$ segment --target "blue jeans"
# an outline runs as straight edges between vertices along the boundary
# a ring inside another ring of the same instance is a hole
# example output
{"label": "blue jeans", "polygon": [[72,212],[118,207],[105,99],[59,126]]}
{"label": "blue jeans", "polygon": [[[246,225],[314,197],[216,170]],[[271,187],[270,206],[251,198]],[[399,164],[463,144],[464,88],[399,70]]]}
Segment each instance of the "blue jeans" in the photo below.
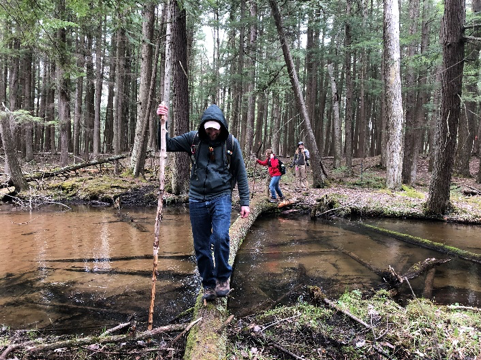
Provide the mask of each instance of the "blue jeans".
{"label": "blue jeans", "polygon": [[274,200],[276,197],[276,192],[282,199],[283,195],[279,186],[279,184],[281,176],[273,176],[271,179],[269,186],[270,192],[271,192],[271,196]]}
{"label": "blue jeans", "polygon": [[[189,200],[190,217],[194,242],[194,248],[199,272],[202,278],[202,283],[204,287],[214,288],[216,284],[216,279],[220,281],[225,281],[231,276],[232,268],[228,263],[230,250],[230,244],[229,229],[230,225],[232,204],[231,199],[231,194],[206,201],[197,201],[194,199]],[[213,245],[214,253],[214,260],[212,256],[211,244]]]}

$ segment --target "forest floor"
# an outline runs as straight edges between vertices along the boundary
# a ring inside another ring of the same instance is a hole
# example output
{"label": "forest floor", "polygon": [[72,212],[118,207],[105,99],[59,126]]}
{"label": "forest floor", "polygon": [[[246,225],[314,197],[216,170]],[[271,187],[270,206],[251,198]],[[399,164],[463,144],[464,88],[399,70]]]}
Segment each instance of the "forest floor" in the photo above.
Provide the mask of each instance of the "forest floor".
{"label": "forest floor", "polygon": [[[227,326],[227,359],[481,359],[481,309],[457,306],[439,306],[428,300],[415,298],[406,306],[400,306],[385,289],[365,294],[356,291],[346,293],[338,299],[327,300],[317,287],[298,289],[290,305],[277,307],[231,321]],[[418,164],[418,173],[415,187],[404,187],[402,191],[391,191],[384,187],[385,172],[380,166],[380,158],[354,159],[353,174],[347,177],[345,169],[332,169],[332,159],[326,157],[323,161],[329,175],[328,184],[325,188],[296,192],[292,169],[282,178],[281,188],[291,205],[278,209],[283,212],[301,212],[316,216],[337,217],[388,217],[434,219],[425,215],[423,209],[429,185],[428,159],[421,159]],[[134,179],[125,171],[128,163],[124,160],[123,173],[114,177],[110,164],[81,169],[73,173],[36,181],[30,191],[13,198],[16,207],[40,207],[49,203],[84,203],[109,206],[157,206],[158,183],[154,162],[149,160],[144,178]],[[147,341],[127,337],[99,343],[96,335],[88,342],[78,345],[66,336],[48,336],[36,331],[13,331],[4,325],[0,329],[0,359],[182,359],[186,337],[177,338],[179,331],[171,333],[171,342]],[[481,224],[481,185],[475,182],[480,160],[474,157],[471,161],[471,178],[452,177],[450,212],[435,220],[442,221]],[[256,196],[267,196],[267,173],[265,167],[247,166],[252,188]],[[55,159],[45,157],[34,164],[27,164],[22,167],[27,174],[54,168]],[[166,203],[185,201],[185,197],[177,197],[166,193]],[[14,344],[24,344],[16,349]],[[290,159],[283,159],[287,165]]]}

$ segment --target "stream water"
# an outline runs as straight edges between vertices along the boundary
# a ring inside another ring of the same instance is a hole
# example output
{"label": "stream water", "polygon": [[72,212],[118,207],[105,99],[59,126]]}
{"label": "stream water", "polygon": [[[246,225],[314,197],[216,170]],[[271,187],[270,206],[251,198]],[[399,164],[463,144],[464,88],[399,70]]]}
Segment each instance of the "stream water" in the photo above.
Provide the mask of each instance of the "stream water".
{"label": "stream water", "polygon": [[[334,298],[346,291],[358,289],[364,290],[377,289],[383,282],[380,277],[345,253],[353,253],[364,262],[384,271],[391,265],[397,273],[403,274],[415,263],[430,258],[446,259],[450,257],[434,251],[415,246],[371,230],[362,224],[365,223],[462,248],[474,252],[481,252],[481,243],[479,236],[479,226],[388,219],[359,221],[353,222],[345,220],[331,221],[312,221],[308,218],[263,217],[257,220],[237,255],[233,280],[233,297],[229,303],[231,311],[239,316],[258,310],[260,306],[269,306],[282,300],[292,301],[294,296],[299,296],[299,291],[294,291],[297,285],[317,285],[329,296]],[[445,264],[436,267],[433,288],[429,295],[436,303],[443,304],[459,303],[477,307],[481,306],[481,265],[456,258]],[[421,276],[401,286],[400,290],[402,298],[409,298],[425,296],[425,277]]]}
{"label": "stream water", "polygon": [[[0,323],[16,329],[40,328],[59,332],[90,333],[133,319],[143,322],[147,320],[151,289],[153,228],[156,209],[123,209],[121,214],[110,208],[76,207],[69,211],[55,206],[34,212],[17,211],[0,205]],[[261,307],[303,296],[298,285],[316,285],[333,298],[348,290],[359,289],[367,290],[378,287],[382,280],[369,269],[345,254],[349,251],[378,269],[385,269],[390,265],[401,274],[417,261],[432,257],[447,258],[441,254],[414,246],[370,230],[359,222],[339,221],[311,221],[305,217],[260,217],[249,232],[237,256],[231,285],[233,289],[228,308],[239,317]],[[193,305],[200,286],[194,258],[188,208],[165,207],[161,230],[154,326],[167,324]],[[481,307],[480,265],[458,259],[437,267],[431,295],[437,303],[458,303]],[[473,252],[480,252],[479,227],[440,223],[391,220],[368,220],[370,224],[460,247]],[[410,282],[416,296],[423,296],[424,276]],[[403,291],[411,297],[411,290],[406,286]]]}

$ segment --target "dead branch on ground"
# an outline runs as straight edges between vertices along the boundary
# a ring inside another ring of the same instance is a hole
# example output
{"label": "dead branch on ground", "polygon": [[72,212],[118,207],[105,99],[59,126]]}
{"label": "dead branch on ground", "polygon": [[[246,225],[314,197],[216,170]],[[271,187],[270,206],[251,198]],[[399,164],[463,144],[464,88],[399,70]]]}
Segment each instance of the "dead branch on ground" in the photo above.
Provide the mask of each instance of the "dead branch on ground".
{"label": "dead branch on ground", "polygon": [[181,324],[170,324],[142,332],[139,333],[131,332],[121,335],[104,336],[102,337],[93,336],[77,339],[78,338],[59,341],[51,343],[39,344],[35,341],[31,341],[15,344],[10,344],[0,356],[0,360],[5,360],[8,354],[17,349],[24,349],[28,351],[28,353],[38,353],[38,352],[51,350],[59,348],[74,348],[94,344],[115,343],[130,340],[140,340],[150,338],[161,333],[182,331],[191,325]]}
{"label": "dead branch on ground", "polygon": [[[33,181],[61,175],[68,175],[70,172],[75,171],[80,169],[105,163],[112,162],[125,158],[129,155],[127,153],[122,155],[118,155],[110,157],[103,159],[94,160],[85,162],[78,164],[71,165],[58,169],[47,171],[42,171],[29,176],[25,176],[25,181],[29,182]],[[10,183],[9,186],[13,186]]]}

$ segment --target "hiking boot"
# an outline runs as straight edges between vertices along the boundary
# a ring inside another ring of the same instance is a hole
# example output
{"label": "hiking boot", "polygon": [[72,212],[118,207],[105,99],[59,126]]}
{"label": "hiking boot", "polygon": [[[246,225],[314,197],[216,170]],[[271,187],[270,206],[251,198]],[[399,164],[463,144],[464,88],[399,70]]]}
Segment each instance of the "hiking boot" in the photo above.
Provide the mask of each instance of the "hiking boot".
{"label": "hiking boot", "polygon": [[276,203],[277,201],[277,199],[275,198],[270,198],[269,201],[271,203]]}
{"label": "hiking boot", "polygon": [[222,281],[217,280],[216,284],[215,293],[218,297],[225,297],[230,291],[229,279]]}
{"label": "hiking boot", "polygon": [[282,202],[283,200],[284,202],[285,198],[284,196],[280,196],[279,198]]}
{"label": "hiking boot", "polygon": [[216,299],[216,292],[214,288],[205,287],[204,290],[204,294],[202,298],[207,301],[212,301]]}

